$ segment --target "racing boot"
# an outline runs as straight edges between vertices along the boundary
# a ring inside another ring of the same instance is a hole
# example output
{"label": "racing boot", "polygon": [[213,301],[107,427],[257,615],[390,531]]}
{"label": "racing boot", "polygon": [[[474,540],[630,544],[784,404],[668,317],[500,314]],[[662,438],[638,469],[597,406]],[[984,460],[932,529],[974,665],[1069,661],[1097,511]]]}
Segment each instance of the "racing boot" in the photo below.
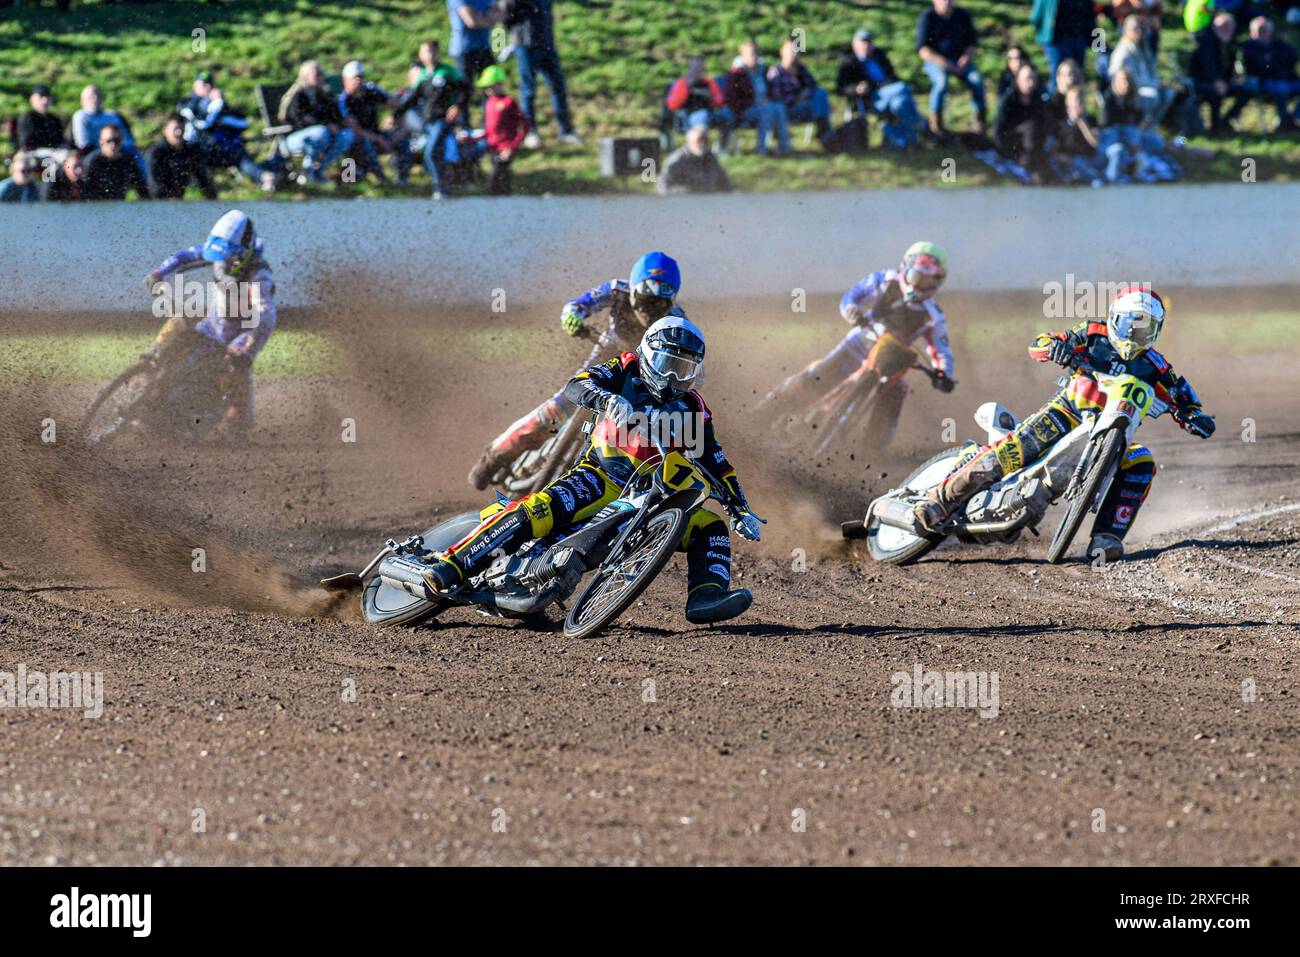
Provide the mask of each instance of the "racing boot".
{"label": "racing boot", "polygon": [[1002,443],[984,448],[972,458],[926,494],[925,498],[914,507],[913,514],[917,527],[925,533],[931,534],[937,531],[958,507],[974,495],[996,483],[1004,474],[1002,463],[998,454],[998,448]]}
{"label": "racing boot", "polygon": [[1110,533],[1095,533],[1091,538],[1087,553],[1088,558],[1095,559],[1099,551],[1105,563],[1116,562],[1123,558],[1124,548],[1122,540]]}
{"label": "racing boot", "polygon": [[688,599],[685,614],[688,621],[694,624],[709,624],[725,621],[739,616],[751,606],[753,598],[752,593],[746,589],[728,590],[721,585],[713,584],[706,584],[692,591]]}
{"label": "racing boot", "polygon": [[441,554],[434,554],[432,564],[420,574],[427,588],[431,591],[438,594],[444,594],[458,586],[464,579],[464,575],[460,567],[453,559]]}

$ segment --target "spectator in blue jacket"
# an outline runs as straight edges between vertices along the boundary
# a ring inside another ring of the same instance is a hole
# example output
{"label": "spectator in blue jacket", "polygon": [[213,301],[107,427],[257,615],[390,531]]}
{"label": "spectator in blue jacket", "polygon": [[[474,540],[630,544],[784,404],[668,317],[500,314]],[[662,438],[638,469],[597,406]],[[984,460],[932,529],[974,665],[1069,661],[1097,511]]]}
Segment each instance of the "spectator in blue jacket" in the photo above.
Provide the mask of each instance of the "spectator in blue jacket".
{"label": "spectator in blue jacket", "polygon": [[569,106],[566,79],[555,42],[552,0],[516,0],[507,6],[505,25],[511,32],[513,51],[520,73],[520,105],[530,128],[523,144],[531,150],[541,146],[535,109],[539,72],[550,87],[552,112],[559,131],[560,142],[580,146],[582,138],[575,132]]}
{"label": "spectator in blue jacket", "polygon": [[[450,24],[450,41],[448,51],[462,76],[469,84],[496,61],[491,45],[491,31],[495,25],[504,21],[504,15],[495,0],[446,0]],[[465,125],[471,124],[466,110]]]}
{"label": "spectator in blue jacket", "polygon": [[1043,49],[1047,59],[1048,95],[1056,92],[1055,77],[1058,66],[1063,60],[1072,59],[1082,68],[1085,64],[1085,59],[1096,22],[1096,11],[1092,0],[1034,0],[1031,12],[1031,21],[1036,30],[1036,37]]}
{"label": "spectator in blue jacket", "polygon": [[1300,116],[1291,107],[1291,101],[1300,95],[1300,81],[1297,77],[1297,51],[1290,45],[1275,39],[1272,20],[1261,16],[1250,21],[1250,39],[1242,45],[1242,57],[1247,76],[1258,85],[1260,93],[1273,101],[1279,117],[1279,131],[1295,130]]}
{"label": "spectator in blue jacket", "polygon": [[837,72],[836,87],[839,93],[847,98],[854,113],[874,112],[886,118],[881,130],[885,142],[896,148],[906,149],[918,143],[922,121],[910,86],[898,78],[886,51],[876,45],[871,31],[864,28],[856,31],[852,39],[850,49],[841,56]]}
{"label": "spectator in blue jacket", "polygon": [[0,203],[26,203],[37,202],[41,200],[40,192],[36,182],[38,167],[34,158],[24,153],[16,153],[10,161],[10,177],[0,181]]}
{"label": "spectator in blue jacket", "polygon": [[932,132],[942,135],[945,131],[943,112],[950,79],[955,77],[967,87],[972,96],[976,132],[983,133],[986,128],[986,96],[982,78],[974,61],[978,38],[970,14],[951,0],[932,0],[932,8],[924,12],[918,19],[916,35],[916,48],[931,84],[929,124]]}

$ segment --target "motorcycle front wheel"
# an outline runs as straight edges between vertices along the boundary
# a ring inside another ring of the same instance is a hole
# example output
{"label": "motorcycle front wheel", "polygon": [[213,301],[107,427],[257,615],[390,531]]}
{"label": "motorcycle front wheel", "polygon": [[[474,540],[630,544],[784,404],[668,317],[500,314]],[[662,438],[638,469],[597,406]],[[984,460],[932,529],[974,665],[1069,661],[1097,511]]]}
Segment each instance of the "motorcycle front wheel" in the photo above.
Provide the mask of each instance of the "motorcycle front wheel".
{"label": "motorcycle front wheel", "polygon": [[1086,466],[1075,494],[1070,500],[1061,522],[1050,544],[1047,559],[1050,564],[1059,564],[1065,556],[1086,515],[1092,510],[1092,505],[1104,481],[1114,473],[1125,450],[1125,430],[1112,427],[1099,442],[1094,437],[1085,453]]}

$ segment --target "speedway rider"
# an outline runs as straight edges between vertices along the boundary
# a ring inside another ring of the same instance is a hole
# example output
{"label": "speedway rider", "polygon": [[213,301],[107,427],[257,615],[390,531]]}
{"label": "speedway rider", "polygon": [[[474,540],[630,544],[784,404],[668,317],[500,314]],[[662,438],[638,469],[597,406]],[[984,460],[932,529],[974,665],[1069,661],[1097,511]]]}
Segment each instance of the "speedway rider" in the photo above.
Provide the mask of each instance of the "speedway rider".
{"label": "speedway rider", "polygon": [[[511,504],[489,506],[477,528],[445,552],[437,554],[423,579],[436,593],[453,589],[491,563],[496,555],[513,553],[527,541],[567,529],[592,517],[620,495],[639,463],[656,452],[644,429],[632,428],[630,421],[642,415],[669,413],[676,422],[689,415],[702,426],[698,460],[724,487],[716,491],[728,499],[735,530],[750,541],[759,541],[761,520],[751,513],[734,470],[716,439],[711,413],[700,394],[692,389],[703,364],[705,345],[701,331],[684,317],[672,316],[656,321],[645,333],[635,352],[628,352],[579,373],[564,387],[566,401],[597,413],[599,417],[578,463],[552,484]],[[687,621],[710,624],[736,617],[749,607],[753,595],[746,589],[730,590],[731,545],[726,520],[706,508],[691,512],[679,547],[687,553],[688,571]],[[666,445],[683,451],[676,439]]]}
{"label": "speedway rider", "polygon": [[[609,311],[609,319],[582,368],[588,368],[620,352],[633,349],[651,323],[669,315],[685,318],[685,314],[674,304],[681,285],[680,269],[676,261],[661,251],[650,251],[641,256],[633,266],[628,280],[613,279],[589,290],[566,304],[561,312],[561,326],[567,335],[576,336],[583,332],[585,322],[604,309]],[[512,424],[491,442],[469,474],[469,483],[480,491],[487,488],[495,474],[523,454],[544,444],[547,438],[574,410],[574,405],[561,390]]]}
{"label": "speedway rider", "polygon": [[[865,276],[844,295],[839,308],[843,319],[855,326],[830,353],[789,378],[765,397],[765,404],[783,412],[807,406],[858,370],[869,357],[885,332],[907,344],[922,336],[934,374],[932,384],[945,393],[953,391],[953,358],[944,314],[932,297],[943,283],[948,271],[947,253],[937,244],[919,241],[908,248],[898,269],[885,269]],[[869,444],[877,450],[886,447],[893,436],[908,387],[901,376],[884,387],[869,412]]]}
{"label": "speedway rider", "polygon": [[188,348],[187,355],[175,357],[183,363],[175,381],[185,383],[188,369],[219,351],[223,353],[227,365],[226,376],[228,403],[223,429],[242,436],[251,428],[253,413],[252,364],[277,326],[273,278],[251,218],[241,210],[229,210],[215,224],[205,242],[174,253],[145,277],[146,285],[152,290],[171,275],[211,265],[216,283],[215,293],[197,324],[181,314],[183,303],[173,302],[173,316],[164,325],[144,356],[156,362],[167,352],[193,340],[184,334],[188,330],[202,337],[199,349]]}
{"label": "speedway rider", "polygon": [[[1185,431],[1207,440],[1215,431],[1213,417],[1205,413],[1193,388],[1183,377],[1175,375],[1169,362],[1154,348],[1166,316],[1165,303],[1159,295],[1138,285],[1129,285],[1112,301],[1106,321],[1085,321],[1071,331],[1039,335],[1029,347],[1029,355],[1039,362],[1051,361],[1074,371],[1072,376],[1060,391],[1004,438],[984,448],[927,495],[914,511],[919,528],[933,532],[965,501],[1013,471],[1039,460],[1053,445],[1079,425],[1085,412],[1101,411],[1106,399],[1090,369],[1136,376],[1154,387],[1157,399],[1169,405],[1172,416]],[[1123,540],[1147,495],[1157,468],[1151,453],[1144,445],[1132,444],[1121,459],[1118,474],[1096,515],[1088,555],[1102,551],[1107,562],[1123,556]]]}

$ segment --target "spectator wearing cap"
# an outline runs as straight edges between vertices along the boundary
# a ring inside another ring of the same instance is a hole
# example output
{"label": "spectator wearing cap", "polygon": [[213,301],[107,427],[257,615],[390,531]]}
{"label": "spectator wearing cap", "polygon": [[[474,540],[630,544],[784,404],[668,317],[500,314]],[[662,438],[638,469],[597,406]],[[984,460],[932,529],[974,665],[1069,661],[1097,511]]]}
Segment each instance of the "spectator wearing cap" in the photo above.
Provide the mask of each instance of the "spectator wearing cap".
{"label": "spectator wearing cap", "polygon": [[656,191],[661,195],[722,192],[733,190],[732,183],[710,147],[708,126],[701,124],[690,127],[686,135],[685,144],[668,157],[656,182]]}
{"label": "spectator wearing cap", "polygon": [[[451,33],[448,52],[455,62],[461,76],[471,80],[481,75],[484,70],[495,62],[495,55],[491,46],[491,31],[494,26],[505,21],[504,15],[496,0],[446,0],[449,16]],[[464,121],[469,124],[468,110]]]}
{"label": "spectator wearing cap", "polygon": [[0,203],[29,203],[41,201],[40,190],[36,183],[38,168],[37,162],[31,155],[19,152],[12,157],[9,166],[10,177],[0,181]]}
{"label": "spectator wearing cap", "polygon": [[148,183],[134,157],[127,154],[124,147],[124,138],[119,128],[110,125],[100,128],[98,148],[87,155],[85,163],[86,198],[92,200],[125,200],[128,190],[134,190],[138,197],[144,201],[150,198]]}
{"label": "spectator wearing cap", "polygon": [[1242,46],[1242,57],[1248,79],[1257,84],[1261,94],[1272,100],[1279,116],[1278,132],[1296,130],[1300,114],[1292,110],[1290,104],[1300,93],[1300,81],[1297,77],[1297,52],[1293,47],[1275,38],[1273,22],[1264,16],[1252,19],[1249,26],[1250,38]]}
{"label": "spectator wearing cap", "polygon": [[837,72],[836,89],[848,99],[855,113],[863,115],[871,111],[887,119],[881,131],[887,144],[905,150],[918,142],[922,121],[910,86],[898,78],[887,52],[875,44],[872,32],[866,28],[855,31],[850,47],[841,57]]}
{"label": "spectator wearing cap", "polygon": [[17,125],[17,142],[20,150],[42,158],[54,157],[60,160],[67,146],[64,130],[64,122],[50,110],[52,103],[52,96],[49,86],[36,85],[29,96],[30,109],[19,118]]}
{"label": "spectator wearing cap", "polygon": [[774,131],[777,139],[777,156],[787,156],[791,151],[787,113],[784,105],[769,95],[765,70],[761,61],[756,42],[751,39],[743,42],[729,74],[726,94],[727,104],[738,125],[753,125],[757,127],[757,154],[767,156],[767,140]]}
{"label": "spectator wearing cap", "polygon": [[83,158],[79,152],[71,150],[60,165],[53,178],[42,181],[42,200],[49,202],[79,202],[87,199],[87,186]]}
{"label": "spectator wearing cap", "polygon": [[552,112],[559,131],[560,142],[580,146],[582,138],[575,132],[568,102],[567,84],[555,40],[552,0],[511,0],[506,5],[505,26],[510,30],[514,56],[519,69],[520,81],[520,105],[530,128],[524,143],[526,148],[535,149],[541,145],[535,109],[539,72],[550,86]]}
{"label": "spectator wearing cap", "polygon": [[[1196,33],[1196,46],[1189,62],[1189,71],[1197,98],[1210,106],[1210,136],[1220,136],[1232,130],[1232,123],[1244,109],[1252,95],[1248,86],[1236,81],[1237,46],[1235,42],[1236,20],[1230,13],[1219,13],[1214,15],[1211,25]],[[1231,97],[1232,103],[1225,115],[1223,105]]]}
{"label": "spectator wearing cap", "polygon": [[1049,81],[1048,94],[1055,93],[1055,74],[1061,62],[1071,59],[1083,68],[1096,22],[1096,11],[1093,0],[1034,0],[1029,18],[1036,31],[1036,37],[1046,56]]}
{"label": "spectator wearing cap", "polygon": [[439,59],[439,43],[435,40],[426,40],[420,50],[422,69],[416,78],[419,83],[416,94],[420,107],[425,140],[424,153],[424,165],[433,182],[433,197],[438,200],[450,194],[450,183],[447,174],[447,138],[454,135],[458,124],[463,124],[469,96],[469,89],[458,68]]}
{"label": "spectator wearing cap", "polygon": [[345,122],[356,135],[354,151],[361,154],[363,171],[373,171],[381,182],[385,179],[379,154],[392,154],[399,184],[406,183],[412,163],[407,136],[403,127],[397,126],[386,131],[381,128],[379,116],[381,108],[397,104],[397,98],[375,83],[365,79],[365,66],[359,61],[353,60],[345,64],[342,73],[343,90],[339,97],[339,108]]}
{"label": "spectator wearing cap", "polygon": [[275,174],[254,160],[248,153],[243,137],[250,124],[244,115],[227,104],[221,89],[217,87],[213,70],[201,70],[195,76],[190,95],[180,101],[176,110],[184,122],[184,140],[196,146],[208,166],[221,168],[234,167],[250,181],[267,191],[274,190]]}
{"label": "spectator wearing cap", "polygon": [[517,101],[509,95],[506,85],[508,75],[502,66],[494,64],[485,70],[476,85],[487,91],[484,113],[485,128],[481,136],[486,145],[492,164],[492,174],[488,191],[494,195],[509,195],[512,191],[511,163],[529,131],[529,123]]}
{"label": "spectator wearing cap", "polygon": [[932,0],[932,6],[917,19],[916,48],[931,84],[929,125],[932,132],[942,135],[945,131],[944,109],[950,81],[954,78],[963,83],[971,93],[976,131],[983,133],[986,126],[986,97],[982,77],[974,61],[978,39],[970,14],[951,0]]}
{"label": "spectator wearing cap", "polygon": [[768,68],[766,77],[769,94],[773,100],[784,105],[788,122],[801,123],[814,122],[819,142],[826,144],[831,131],[829,97],[800,59],[800,53],[797,45],[792,38],[787,38],[780,48],[780,62]]}
{"label": "spectator wearing cap", "polygon": [[320,185],[326,182],[325,172],[348,152],[355,140],[355,132],[345,124],[337,103],[326,81],[324,71],[316,60],[307,60],[300,67],[297,80],[286,93],[280,104],[280,117],[293,128],[284,141],[291,152],[304,154],[306,161],[306,177],[313,184]]}
{"label": "spectator wearing cap", "polygon": [[150,195],[155,199],[183,199],[188,186],[195,183],[205,199],[214,200],[219,196],[209,176],[207,162],[202,150],[196,145],[185,140],[183,118],[178,114],[171,114],[163,123],[161,138],[146,151],[147,182]]}

